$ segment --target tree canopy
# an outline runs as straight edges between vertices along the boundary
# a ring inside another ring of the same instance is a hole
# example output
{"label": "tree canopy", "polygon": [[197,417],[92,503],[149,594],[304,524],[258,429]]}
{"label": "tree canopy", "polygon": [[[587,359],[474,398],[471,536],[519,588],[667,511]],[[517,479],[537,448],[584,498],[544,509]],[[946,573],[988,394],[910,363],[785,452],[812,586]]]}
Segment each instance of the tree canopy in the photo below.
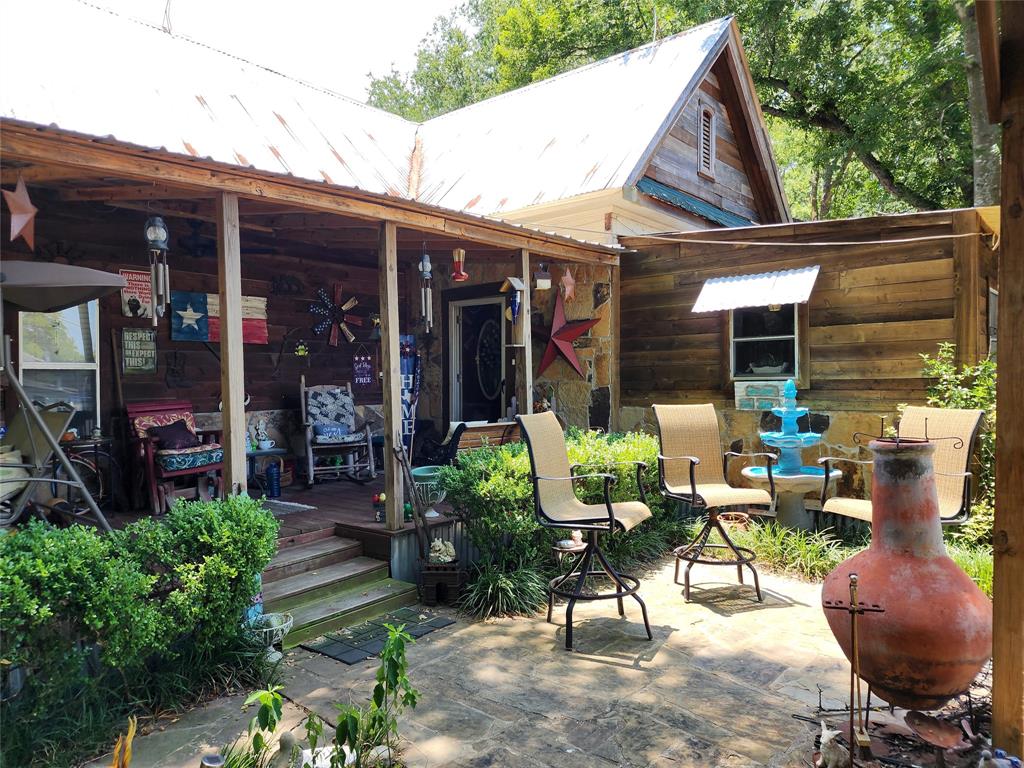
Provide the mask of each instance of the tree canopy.
{"label": "tree canopy", "polygon": [[415,68],[409,73],[392,72],[372,79],[369,103],[420,121],[732,13],[736,18],[794,212],[798,218],[820,218],[971,205],[973,195],[972,130],[963,21],[964,0],[602,0],[470,0],[459,12],[438,20],[419,51]]}

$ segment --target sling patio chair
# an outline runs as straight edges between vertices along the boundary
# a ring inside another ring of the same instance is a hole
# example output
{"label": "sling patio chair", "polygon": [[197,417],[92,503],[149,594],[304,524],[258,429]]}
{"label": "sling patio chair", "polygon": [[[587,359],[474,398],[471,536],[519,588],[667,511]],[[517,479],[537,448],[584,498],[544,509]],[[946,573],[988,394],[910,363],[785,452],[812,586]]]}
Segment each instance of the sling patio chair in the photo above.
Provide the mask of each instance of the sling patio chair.
{"label": "sling patio chair", "polygon": [[[675,583],[679,584],[679,570],[682,562],[687,561],[684,577],[684,599],[690,601],[690,571],[695,564],[736,566],[740,584],[743,584],[743,566],[750,568],[758,601],[763,601],[757,572],[753,565],[756,555],[749,549],[735,545],[719,519],[720,508],[733,506],[768,507],[762,514],[774,517],[776,496],[772,468],[777,458],[773,453],[741,453],[722,450],[718,420],[713,403],[696,405],[653,405],[660,443],[659,464],[659,481],[661,492],[665,497],[686,503],[695,511],[707,513],[707,520],[695,538],[689,543],[676,549]],[[764,458],[771,492],[760,489],[733,487],[727,481],[728,462],[731,457]],[[709,543],[710,536],[716,530],[724,544]],[[713,556],[716,551],[724,551],[722,558]]]}
{"label": "sling patio chair", "polygon": [[[575,470],[585,465],[576,464],[570,467],[564,433],[554,413],[548,412],[516,417],[527,445],[531,463],[536,515],[540,524],[546,527],[586,531],[586,545],[567,574],[554,578],[549,584],[549,622],[555,595],[567,599],[565,647],[573,650],[573,610],[578,600],[617,599],[619,615],[624,616],[623,597],[632,596],[640,605],[648,639],[653,639],[645,603],[638,594],[639,580],[635,577],[619,573],[609,562],[599,543],[599,534],[627,531],[653,515],[647,505],[642,480],[643,462],[620,462],[636,466],[638,488],[643,501],[611,502],[611,489],[617,478],[608,472],[577,474]],[[574,481],[587,478],[603,480],[604,504],[585,504],[576,497]],[[615,591],[602,593],[586,591],[587,579],[606,576],[613,583]],[[596,558],[601,570],[590,569]],[[571,589],[565,586],[575,579],[575,587]]]}
{"label": "sling patio chair", "polygon": [[[970,518],[973,474],[968,470],[984,411],[975,409],[953,409],[917,406],[908,406],[903,412],[898,431],[899,437],[918,439],[926,438],[935,441],[937,445],[933,458],[934,469],[939,505],[940,520],[943,525],[957,525],[965,522]],[[821,512],[872,523],[872,503],[870,499],[829,496],[829,482],[823,482],[821,498]],[[818,459],[824,468],[826,479],[833,464],[872,465],[872,461],[831,456]]]}

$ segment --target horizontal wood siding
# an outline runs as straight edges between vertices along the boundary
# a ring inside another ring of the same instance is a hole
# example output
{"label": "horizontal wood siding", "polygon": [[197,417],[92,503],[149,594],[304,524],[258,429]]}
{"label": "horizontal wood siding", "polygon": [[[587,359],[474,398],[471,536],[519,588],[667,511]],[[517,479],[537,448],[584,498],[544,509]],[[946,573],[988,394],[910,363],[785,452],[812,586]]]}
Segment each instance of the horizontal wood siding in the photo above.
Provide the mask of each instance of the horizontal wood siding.
{"label": "horizontal wood siding", "polygon": [[[646,171],[646,175],[664,184],[695,196],[716,206],[754,221],[760,221],[751,185],[741,156],[729,111],[725,105],[716,73],[710,72],[691,96],[676,122],[656,150]],[[701,106],[712,108],[716,115],[714,179],[698,175],[698,137]]]}
{"label": "horizontal wood siding", "polygon": [[[920,355],[935,352],[939,342],[956,340],[958,324],[955,313],[959,282],[954,263],[953,214],[947,212],[737,230],[719,230],[693,236],[715,243],[636,244],[638,252],[622,258],[621,355],[622,405],[647,406],[654,402],[714,402],[730,406],[734,395],[727,370],[726,313],[695,314],[691,311],[705,279],[729,275],[757,273],[817,264],[822,267],[807,308],[809,322],[804,348],[809,356],[810,389],[804,396],[815,407],[851,410],[894,407],[897,403],[923,402],[926,387]],[[974,321],[984,331],[982,312]],[[881,240],[917,241],[887,243]]]}

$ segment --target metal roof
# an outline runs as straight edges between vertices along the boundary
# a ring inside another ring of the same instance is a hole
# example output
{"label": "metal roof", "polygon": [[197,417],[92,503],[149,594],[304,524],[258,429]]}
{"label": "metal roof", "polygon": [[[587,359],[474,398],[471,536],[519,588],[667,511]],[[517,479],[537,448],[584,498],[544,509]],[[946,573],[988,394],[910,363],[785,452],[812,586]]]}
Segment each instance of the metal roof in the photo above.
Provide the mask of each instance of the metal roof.
{"label": "metal roof", "polygon": [[820,269],[817,265],[802,268],[764,273],[713,278],[705,281],[692,312],[706,312],[748,307],[760,307],[778,304],[802,303],[808,300]]}
{"label": "metal roof", "polygon": [[1,116],[152,148],[398,196],[407,195],[409,156],[414,143],[416,125],[383,111],[277,73],[185,38],[76,0],[48,0],[44,2],[5,0],[0,5],[6,30],[0,108]]}
{"label": "metal roof", "polygon": [[[5,27],[19,32],[5,37],[0,116],[151,148],[407,198],[472,213],[490,215],[623,185],[707,59],[728,34],[730,19],[722,19],[418,124],[216,50],[208,46],[78,0],[2,0]],[[416,189],[410,190],[410,168],[417,166]],[[45,40],[46,55],[39,55],[40,40]]]}
{"label": "metal roof", "polygon": [[680,208],[726,227],[744,227],[753,225],[752,221],[742,216],[725,210],[686,193],[645,177],[636,184],[638,190],[652,197]]}
{"label": "metal roof", "polygon": [[427,121],[420,130],[424,157],[418,198],[453,208],[495,214],[597,191],[623,187],[684,94],[728,35],[731,18],[723,18],[644,46],[492,98]]}

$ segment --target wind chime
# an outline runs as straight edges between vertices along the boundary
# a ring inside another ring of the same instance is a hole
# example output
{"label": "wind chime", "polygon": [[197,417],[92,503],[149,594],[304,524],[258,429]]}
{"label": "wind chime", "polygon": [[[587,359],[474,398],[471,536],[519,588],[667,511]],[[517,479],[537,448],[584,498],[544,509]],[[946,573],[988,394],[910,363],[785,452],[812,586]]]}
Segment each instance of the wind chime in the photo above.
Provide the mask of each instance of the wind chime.
{"label": "wind chime", "polygon": [[432,279],[432,267],[429,254],[426,252],[425,241],[423,245],[423,250],[418,268],[421,274],[421,315],[424,325],[425,333],[431,333],[433,324]]}
{"label": "wind chime", "polygon": [[167,258],[169,237],[167,228],[161,217],[155,215],[147,220],[145,226],[145,237],[148,245],[149,263],[151,283],[152,326],[157,327],[159,319],[165,315],[165,305],[170,302],[170,284],[169,267]]}

